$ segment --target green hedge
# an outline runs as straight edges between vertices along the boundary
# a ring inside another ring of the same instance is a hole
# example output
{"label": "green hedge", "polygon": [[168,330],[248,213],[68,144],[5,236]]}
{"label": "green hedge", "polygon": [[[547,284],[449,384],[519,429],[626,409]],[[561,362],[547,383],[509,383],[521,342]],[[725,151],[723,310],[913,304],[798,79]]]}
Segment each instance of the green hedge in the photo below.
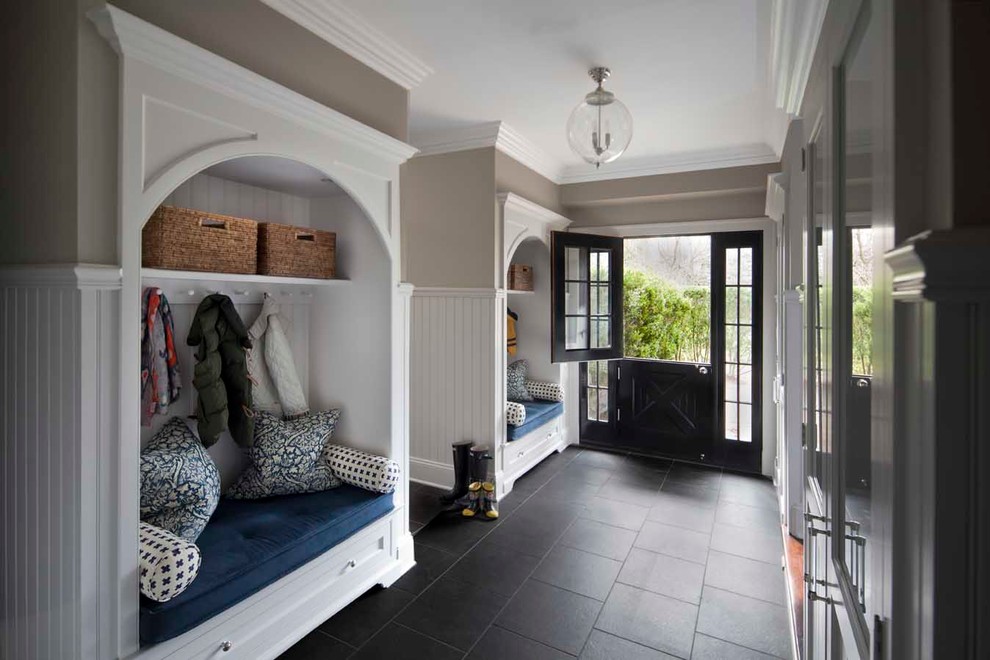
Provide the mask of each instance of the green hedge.
{"label": "green hedge", "polygon": [[636,270],[626,270],[624,274],[624,329],[625,357],[631,357],[705,363],[710,362],[710,291],[708,287],[674,287],[656,276]]}

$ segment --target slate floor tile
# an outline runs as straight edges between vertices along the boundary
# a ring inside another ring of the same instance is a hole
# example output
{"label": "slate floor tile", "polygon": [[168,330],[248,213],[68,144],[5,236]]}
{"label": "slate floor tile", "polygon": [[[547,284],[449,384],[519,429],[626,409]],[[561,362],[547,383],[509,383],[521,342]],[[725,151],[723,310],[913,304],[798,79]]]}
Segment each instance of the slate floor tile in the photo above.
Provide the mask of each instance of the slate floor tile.
{"label": "slate floor tile", "polygon": [[683,658],[689,657],[693,641],[698,610],[697,606],[664,596],[622,584],[616,584],[608,598],[596,625],[598,629],[651,648]]}
{"label": "slate floor tile", "polygon": [[604,601],[612,587],[623,565],[618,561],[558,544],[541,563],[532,578],[597,600]]}
{"label": "slate floor tile", "polygon": [[560,544],[620,561],[624,560],[637,537],[637,532],[582,518],[575,521],[560,540]]}
{"label": "slate floor tile", "polygon": [[714,509],[719,501],[719,491],[714,488],[682,482],[674,482],[665,480],[661,487],[659,497],[668,497],[677,498],[691,505]]}
{"label": "slate floor tile", "polygon": [[576,481],[562,473],[557,475],[547,484],[540,489],[534,497],[544,501],[551,500],[567,504],[584,504],[594,499],[600,486],[592,483]]}
{"label": "slate floor tile", "polygon": [[580,509],[572,507],[564,511],[553,514],[534,513],[520,509],[498,526],[487,540],[528,555],[541,558],[549,551],[579,514]]}
{"label": "slate floor tile", "polygon": [[744,647],[780,657],[787,657],[790,652],[789,618],[786,608],[759,600],[706,586],[703,593],[697,628],[697,632],[722,639]]}
{"label": "slate floor tile", "polygon": [[676,660],[675,657],[648,647],[640,645],[604,632],[600,630],[594,630],[580,656],[580,660]]}
{"label": "slate floor tile", "polygon": [[580,516],[585,519],[594,520],[638,532],[647,518],[650,509],[644,506],[596,497],[584,504],[584,508]]}
{"label": "slate floor tile", "polygon": [[631,453],[622,464],[618,468],[619,471],[624,471],[631,470],[635,471],[668,472],[673,463],[670,459],[636,455]]}
{"label": "slate floor tile", "polygon": [[715,468],[710,468],[679,462],[675,462],[668,471],[666,482],[707,487],[717,489],[720,484],[722,474],[721,469]]}
{"label": "slate floor tile", "polygon": [[574,459],[573,464],[589,465],[609,469],[614,469],[620,466],[625,460],[625,454],[597,450],[585,449],[581,454]]}
{"label": "slate floor tile", "polygon": [[485,634],[467,657],[467,660],[573,660],[573,656],[535,641],[529,639],[497,626],[492,626]]}
{"label": "slate floor tile", "polygon": [[705,584],[721,589],[782,605],[786,604],[786,590],[784,574],[781,566],[724,553],[712,550],[709,555],[705,580]]}
{"label": "slate floor tile", "polygon": [[497,625],[572,655],[577,655],[583,647],[594,625],[602,606],[602,602],[535,580],[528,580],[495,621]]}
{"label": "slate floor tile", "polygon": [[555,479],[566,479],[571,481],[601,486],[612,476],[613,472],[611,469],[598,467],[586,464],[574,461],[555,476]]}
{"label": "slate floor tile", "polygon": [[370,590],[332,617],[320,625],[318,629],[354,647],[359,647],[383,627],[415,598],[413,594],[394,588],[384,589],[377,587]]}
{"label": "slate floor tile", "polygon": [[414,551],[415,555],[416,565],[394,583],[392,587],[417,595],[425,589],[451,566],[458,559],[456,555],[416,542]]}
{"label": "slate floor tile", "polygon": [[486,539],[467,554],[453,566],[447,575],[459,581],[483,587],[506,597],[511,597],[540,562],[538,558],[501,546]]}
{"label": "slate floor tile", "polygon": [[466,652],[481,636],[508,599],[486,589],[444,576],[419,596],[416,601],[397,618],[397,622],[430,637],[460,649]]}
{"label": "slate floor tile", "polygon": [[598,491],[596,496],[642,506],[651,506],[660,486],[659,481],[655,486],[647,483],[631,483],[613,475]]}
{"label": "slate floor tile", "polygon": [[636,547],[702,564],[706,563],[709,544],[709,535],[696,531],[655,522],[646,521],[635,542]]}
{"label": "slate floor tile", "polygon": [[691,660],[774,660],[773,656],[732,644],[728,642],[701,634],[696,634]]}
{"label": "slate floor tile", "polygon": [[619,582],[636,587],[696,604],[700,603],[706,570],[704,565],[634,547],[623,566],[618,578]]}
{"label": "slate floor tile", "polygon": [[682,527],[705,533],[711,533],[715,518],[715,511],[705,506],[700,506],[682,498],[671,496],[661,491],[655,499],[655,503],[646,518],[651,521]]}
{"label": "slate floor tile", "polygon": [[463,656],[462,652],[401,625],[392,623],[376,635],[353,656],[351,660],[422,660],[426,658],[433,660],[458,660]]}
{"label": "slate floor tile", "polygon": [[776,512],[779,506],[772,482],[766,479],[726,473],[723,477],[721,484],[720,495],[720,500],[733,502],[761,508]]}
{"label": "slate floor tile", "polygon": [[716,509],[715,518],[716,522],[757,530],[761,530],[768,533],[779,533],[781,525],[779,514],[775,511],[733,502],[720,499]]}
{"label": "slate floor tile", "polygon": [[777,565],[780,564],[783,551],[781,537],[779,532],[769,534],[761,531],[716,523],[713,529],[711,547],[715,550]]}
{"label": "slate floor tile", "polygon": [[416,542],[456,555],[462,555],[493,529],[491,524],[465,519],[457,512],[440,514],[416,535]]}
{"label": "slate floor tile", "polygon": [[280,656],[280,660],[343,660],[354,654],[354,648],[319,631],[315,630],[291,647]]}

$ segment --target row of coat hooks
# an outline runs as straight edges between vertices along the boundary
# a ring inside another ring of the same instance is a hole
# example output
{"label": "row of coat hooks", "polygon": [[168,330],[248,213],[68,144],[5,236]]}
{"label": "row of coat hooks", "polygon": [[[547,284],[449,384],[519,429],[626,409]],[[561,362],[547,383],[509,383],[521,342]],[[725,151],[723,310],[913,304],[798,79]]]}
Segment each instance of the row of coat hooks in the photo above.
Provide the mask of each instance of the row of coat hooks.
{"label": "row of coat hooks", "polygon": [[[190,289],[185,289],[185,294],[190,297],[194,297],[198,295],[202,297],[215,294],[221,294],[230,296],[231,298],[251,296],[260,292],[243,289],[236,289],[228,290],[216,288],[202,290]],[[296,294],[291,291],[280,291],[276,292],[262,291],[263,297],[292,297]],[[298,295],[302,297],[313,297],[312,291],[301,291]]]}

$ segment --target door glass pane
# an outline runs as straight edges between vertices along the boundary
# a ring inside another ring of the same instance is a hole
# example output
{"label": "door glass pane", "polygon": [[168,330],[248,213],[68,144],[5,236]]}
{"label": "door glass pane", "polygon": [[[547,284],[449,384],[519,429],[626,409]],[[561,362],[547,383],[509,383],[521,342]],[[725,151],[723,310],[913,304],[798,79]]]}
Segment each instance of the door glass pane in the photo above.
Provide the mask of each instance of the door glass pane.
{"label": "door glass pane", "polygon": [[737,323],[739,318],[739,291],[738,287],[727,287],[725,289],[725,309],[726,323]]}
{"label": "door glass pane", "polygon": [[608,389],[599,389],[598,408],[598,421],[604,422],[608,421]]}
{"label": "door glass pane", "polygon": [[602,348],[610,346],[610,324],[608,319],[593,321],[595,330],[592,337],[592,348]]}
{"label": "door glass pane", "polygon": [[728,402],[736,402],[740,400],[738,396],[739,376],[739,368],[737,364],[731,363],[725,365],[725,393],[724,400]]}
{"label": "door glass pane", "polygon": [[753,282],[752,276],[753,272],[753,252],[752,248],[742,248],[739,253],[739,257],[740,261],[739,266],[739,283],[745,285],[751,285]]}
{"label": "door glass pane", "polygon": [[585,349],[589,347],[588,326],[588,321],[586,317],[566,317],[566,349],[570,350],[579,349]]}
{"label": "door glass pane", "polygon": [[739,306],[739,323],[744,324],[752,324],[752,287],[746,287],[742,287],[738,290]]}
{"label": "door glass pane", "polygon": [[593,364],[597,364],[598,377],[597,381],[599,385],[605,387],[608,383],[608,361],[599,361]]}
{"label": "door glass pane", "polygon": [[610,258],[608,251],[596,251],[594,253],[597,257],[597,261],[593,263],[592,274],[592,279],[598,281],[607,281],[610,279],[609,274],[610,270],[609,266]]}
{"label": "door glass pane", "polygon": [[565,286],[565,313],[569,315],[586,315],[588,310],[588,289],[589,285],[585,283],[567,283]]}
{"label": "door glass pane", "polygon": [[624,240],[624,356],[634,358],[711,364],[711,236],[672,236],[628,239]]}
{"label": "door glass pane", "polygon": [[565,257],[565,280],[578,280],[587,281],[588,277],[587,252],[587,248],[577,247],[566,247],[564,251]]}
{"label": "door glass pane", "polygon": [[739,417],[738,422],[739,434],[738,439],[743,442],[752,442],[752,406],[747,404],[739,404]]}
{"label": "door glass pane", "polygon": [[735,248],[726,249],[725,256],[725,284],[739,284],[739,249]]}
{"label": "door glass pane", "polygon": [[739,326],[739,362],[748,364],[752,362],[752,332],[750,327],[746,326]]}
{"label": "door glass pane", "polygon": [[587,373],[585,392],[587,402],[584,412],[588,421],[608,423],[609,419],[608,409],[609,399],[608,361],[593,361],[584,364]]}
{"label": "door glass pane", "polygon": [[[597,291],[597,313],[600,315],[607,315],[610,313],[609,292],[609,287],[606,285],[600,285],[596,287]],[[593,303],[592,309],[596,308]]]}
{"label": "door glass pane", "polygon": [[739,405],[735,403],[725,402],[725,437],[729,440],[739,440],[738,412]]}
{"label": "door glass pane", "polygon": [[725,359],[727,363],[736,363],[739,361],[738,350],[738,327],[733,325],[728,325],[725,330],[726,338],[726,342]]}
{"label": "door glass pane", "polygon": [[752,395],[753,382],[752,381],[752,373],[753,367],[749,365],[740,365],[739,370],[738,384],[739,390],[739,402],[752,403],[753,400]]}

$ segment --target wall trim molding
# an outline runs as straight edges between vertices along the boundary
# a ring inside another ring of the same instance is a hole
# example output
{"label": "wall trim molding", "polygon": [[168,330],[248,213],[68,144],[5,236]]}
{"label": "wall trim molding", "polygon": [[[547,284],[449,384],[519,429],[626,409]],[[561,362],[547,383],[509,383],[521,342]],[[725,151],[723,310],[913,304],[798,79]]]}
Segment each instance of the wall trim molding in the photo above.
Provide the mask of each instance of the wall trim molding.
{"label": "wall trim molding", "polygon": [[449,488],[453,486],[454,482],[454,470],[453,466],[421,458],[410,457],[410,480],[419,483],[440,488]]}
{"label": "wall trim molding", "polygon": [[357,12],[336,0],[261,0],[268,6],[375,71],[408,90],[415,88],[434,72],[431,67],[370,23]]}
{"label": "wall trim molding", "polygon": [[904,301],[972,302],[990,300],[990,260],[986,256],[990,251],[990,229],[974,227],[961,229],[928,231],[908,239],[901,245],[888,252],[885,257],[888,266],[892,273],[892,294],[895,300]]}
{"label": "wall trim molding", "polygon": [[111,5],[105,5],[86,14],[118,54],[138,60],[183,79],[229,96],[238,101],[281,117],[293,123],[351,143],[395,164],[401,164],[417,153],[415,148],[249,70],[133,16]]}
{"label": "wall trim molding", "polygon": [[505,295],[504,289],[490,288],[464,288],[442,287],[416,287],[411,296],[418,298],[425,297],[438,297],[479,298],[494,299]]}
{"label": "wall trim molding", "polygon": [[424,133],[411,138],[411,142],[418,148],[420,157],[492,147],[558,185],[735,167],[778,163],[780,158],[767,143],[758,143],[729,148],[617,161],[597,170],[588,164],[567,165],[551,156],[503,121],[495,121],[456,129]]}
{"label": "wall trim molding", "polygon": [[507,210],[524,214],[535,220],[548,224],[554,229],[563,229],[571,223],[569,219],[562,215],[533,202],[517,194],[509,192],[496,194],[498,202]]}
{"label": "wall trim molding", "polygon": [[79,263],[64,263],[62,264],[40,264],[6,265],[0,266],[0,284],[6,286],[114,290],[121,289],[122,273],[120,266]]}
{"label": "wall trim molding", "polygon": [[777,108],[792,116],[799,112],[812,65],[814,55],[830,0],[773,0],[771,36],[771,80],[773,99]]}

